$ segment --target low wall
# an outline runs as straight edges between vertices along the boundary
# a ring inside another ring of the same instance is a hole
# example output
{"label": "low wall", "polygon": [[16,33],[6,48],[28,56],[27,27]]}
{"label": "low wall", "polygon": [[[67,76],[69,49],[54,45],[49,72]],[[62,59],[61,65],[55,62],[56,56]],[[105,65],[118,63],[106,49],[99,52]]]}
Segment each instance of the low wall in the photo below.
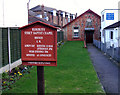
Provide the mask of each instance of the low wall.
{"label": "low wall", "polygon": [[105,43],[103,43],[97,40],[95,40],[94,39],[93,44],[102,51],[106,53],[106,54],[110,56],[117,61],[120,62],[120,47],[115,48],[110,46],[110,43],[109,42]]}
{"label": "low wall", "polygon": [[1,68],[0,69],[0,73],[2,73],[6,71],[9,71],[10,68],[11,70],[16,67],[22,64],[21,59],[20,59],[16,61],[9,65],[8,63],[6,66],[5,66]]}

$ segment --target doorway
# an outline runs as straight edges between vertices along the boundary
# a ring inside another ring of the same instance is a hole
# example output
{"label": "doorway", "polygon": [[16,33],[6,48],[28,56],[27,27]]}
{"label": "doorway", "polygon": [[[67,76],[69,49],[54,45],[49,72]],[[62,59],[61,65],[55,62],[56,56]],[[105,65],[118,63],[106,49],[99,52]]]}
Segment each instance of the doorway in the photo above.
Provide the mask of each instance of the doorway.
{"label": "doorway", "polygon": [[93,35],[94,31],[88,30],[84,32],[86,33],[85,34],[86,38],[85,36],[86,40],[86,43],[93,43]]}

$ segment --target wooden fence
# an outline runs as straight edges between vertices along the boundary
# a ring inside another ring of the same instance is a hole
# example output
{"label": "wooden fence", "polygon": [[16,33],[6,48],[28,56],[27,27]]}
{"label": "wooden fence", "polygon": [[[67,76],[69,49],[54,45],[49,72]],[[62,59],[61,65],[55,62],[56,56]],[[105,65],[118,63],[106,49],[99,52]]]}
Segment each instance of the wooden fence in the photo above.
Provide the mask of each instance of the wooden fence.
{"label": "wooden fence", "polygon": [[[10,51],[11,55],[10,53],[11,57],[11,62],[13,62],[21,58],[21,31],[17,28],[10,28]],[[8,45],[8,28],[1,28],[2,42],[1,46],[2,44],[1,48],[2,46],[2,66],[4,66],[8,64],[9,63],[8,59],[9,61],[9,57],[8,50],[9,52]]]}

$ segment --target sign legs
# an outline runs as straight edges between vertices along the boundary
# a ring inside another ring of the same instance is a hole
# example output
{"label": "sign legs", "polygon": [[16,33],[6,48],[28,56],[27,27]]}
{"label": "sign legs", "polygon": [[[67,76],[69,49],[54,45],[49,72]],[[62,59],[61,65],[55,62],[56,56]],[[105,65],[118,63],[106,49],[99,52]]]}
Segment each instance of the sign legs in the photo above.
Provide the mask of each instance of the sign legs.
{"label": "sign legs", "polygon": [[37,79],[38,91],[38,95],[45,95],[44,82],[44,66],[37,66]]}

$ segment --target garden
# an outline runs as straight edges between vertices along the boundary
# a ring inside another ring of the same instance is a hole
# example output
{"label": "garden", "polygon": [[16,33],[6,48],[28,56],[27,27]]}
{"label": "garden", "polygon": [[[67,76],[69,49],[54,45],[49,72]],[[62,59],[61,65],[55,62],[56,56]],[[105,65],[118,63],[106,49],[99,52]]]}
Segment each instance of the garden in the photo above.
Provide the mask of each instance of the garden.
{"label": "garden", "polygon": [[[57,67],[44,67],[45,86],[45,93],[55,93],[53,94],[60,93],[89,93],[94,94],[98,93],[103,95],[104,93],[104,92],[101,85],[93,66],[89,56],[89,54],[86,48],[84,48],[84,43],[79,41],[69,41],[64,43],[59,43],[57,54]],[[12,73],[10,73],[7,71],[2,74],[2,88],[3,94],[24,94],[22,93],[31,94],[37,94],[37,67],[35,66],[26,66],[20,65],[22,66],[17,67],[10,72]]]}
{"label": "garden", "polygon": [[3,92],[8,90],[11,89],[12,89],[12,84],[13,84],[17,81],[19,80],[27,74],[29,74],[32,67],[33,66],[25,66],[21,65],[17,67],[16,67],[10,71],[6,71],[2,73],[2,82],[1,87],[2,85],[2,90]]}

